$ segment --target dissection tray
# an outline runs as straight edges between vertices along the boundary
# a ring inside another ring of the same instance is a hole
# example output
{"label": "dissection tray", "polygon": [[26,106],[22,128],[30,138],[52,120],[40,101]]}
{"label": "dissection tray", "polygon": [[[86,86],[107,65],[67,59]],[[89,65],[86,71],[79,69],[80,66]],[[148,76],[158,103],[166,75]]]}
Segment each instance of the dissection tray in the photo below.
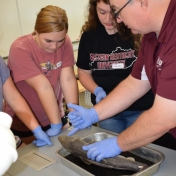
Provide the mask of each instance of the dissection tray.
{"label": "dissection tray", "polygon": [[[146,147],[142,147],[128,152],[123,152],[120,154],[126,157],[133,157],[136,161],[147,164],[149,167],[141,171],[137,172],[121,170],[103,168],[92,164],[90,165],[85,164],[81,159],[69,153],[65,148],[62,147],[57,150],[57,154],[60,158],[63,164],[73,170],[79,174],[83,176],[94,176],[92,175],[101,176],[110,176],[108,175],[115,176],[125,176],[129,175],[136,176],[150,176],[156,173],[158,170],[161,163],[164,159],[164,154],[159,151]],[[100,132],[102,133],[95,133],[90,135],[83,138],[81,139],[89,143],[93,143],[108,138],[113,137],[116,135],[110,133],[104,132]]]}

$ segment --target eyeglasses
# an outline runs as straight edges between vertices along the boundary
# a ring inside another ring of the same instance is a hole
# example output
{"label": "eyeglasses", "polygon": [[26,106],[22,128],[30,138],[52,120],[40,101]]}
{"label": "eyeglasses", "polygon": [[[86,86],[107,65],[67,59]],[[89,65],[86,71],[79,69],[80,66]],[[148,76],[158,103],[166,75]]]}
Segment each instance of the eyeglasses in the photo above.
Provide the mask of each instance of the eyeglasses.
{"label": "eyeglasses", "polygon": [[114,12],[116,11],[111,7],[112,13],[112,15],[116,18],[120,19],[119,16],[120,13],[124,7],[128,5],[128,3],[132,0],[129,0],[118,12]]}

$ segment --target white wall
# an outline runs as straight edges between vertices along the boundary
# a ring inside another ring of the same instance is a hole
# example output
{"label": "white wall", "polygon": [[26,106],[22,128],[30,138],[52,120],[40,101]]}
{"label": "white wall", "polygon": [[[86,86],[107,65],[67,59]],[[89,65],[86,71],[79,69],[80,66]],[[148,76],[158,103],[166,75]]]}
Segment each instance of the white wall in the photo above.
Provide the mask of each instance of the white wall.
{"label": "white wall", "polygon": [[0,0],[0,55],[3,57],[8,55],[9,48],[11,43],[19,36],[22,34],[21,32],[19,16],[18,15],[18,11],[17,7],[16,0]]}
{"label": "white wall", "polygon": [[72,41],[76,41],[78,39],[82,25],[84,24],[85,18],[85,12],[88,2],[88,0],[0,0],[0,54],[3,58],[4,57],[8,56],[9,49],[12,42],[19,36],[33,32],[37,13],[39,12],[41,8],[46,6],[49,5],[55,5],[60,7],[66,10],[68,16],[69,24],[69,28],[68,33]]}

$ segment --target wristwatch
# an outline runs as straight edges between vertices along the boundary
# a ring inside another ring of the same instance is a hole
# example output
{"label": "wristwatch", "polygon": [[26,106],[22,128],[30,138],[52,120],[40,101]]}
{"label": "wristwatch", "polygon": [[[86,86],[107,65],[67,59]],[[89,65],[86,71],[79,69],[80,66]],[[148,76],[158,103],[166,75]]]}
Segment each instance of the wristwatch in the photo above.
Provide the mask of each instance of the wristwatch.
{"label": "wristwatch", "polygon": [[20,146],[23,142],[21,140],[18,136],[14,136],[15,138],[16,144],[16,148],[20,147]]}
{"label": "wristwatch", "polygon": [[71,123],[70,123],[68,118],[65,114],[61,119],[63,126],[67,124],[69,121],[69,123],[71,127]]}

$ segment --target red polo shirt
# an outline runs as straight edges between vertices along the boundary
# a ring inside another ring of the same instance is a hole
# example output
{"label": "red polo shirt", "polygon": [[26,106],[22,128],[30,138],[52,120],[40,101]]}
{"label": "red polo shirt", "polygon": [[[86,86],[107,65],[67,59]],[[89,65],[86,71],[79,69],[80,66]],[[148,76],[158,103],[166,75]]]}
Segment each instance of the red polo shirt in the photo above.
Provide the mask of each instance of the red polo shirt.
{"label": "red polo shirt", "polygon": [[159,36],[157,38],[155,33],[150,33],[144,36],[143,39],[141,46],[141,49],[139,53],[138,58],[134,66],[131,74],[134,77],[142,80],[144,76],[143,77],[144,72],[141,71],[145,69],[146,74],[149,81],[153,90],[154,94],[157,94],[162,97],[172,100],[176,101],[176,0],[171,0],[166,14],[163,23]]}

